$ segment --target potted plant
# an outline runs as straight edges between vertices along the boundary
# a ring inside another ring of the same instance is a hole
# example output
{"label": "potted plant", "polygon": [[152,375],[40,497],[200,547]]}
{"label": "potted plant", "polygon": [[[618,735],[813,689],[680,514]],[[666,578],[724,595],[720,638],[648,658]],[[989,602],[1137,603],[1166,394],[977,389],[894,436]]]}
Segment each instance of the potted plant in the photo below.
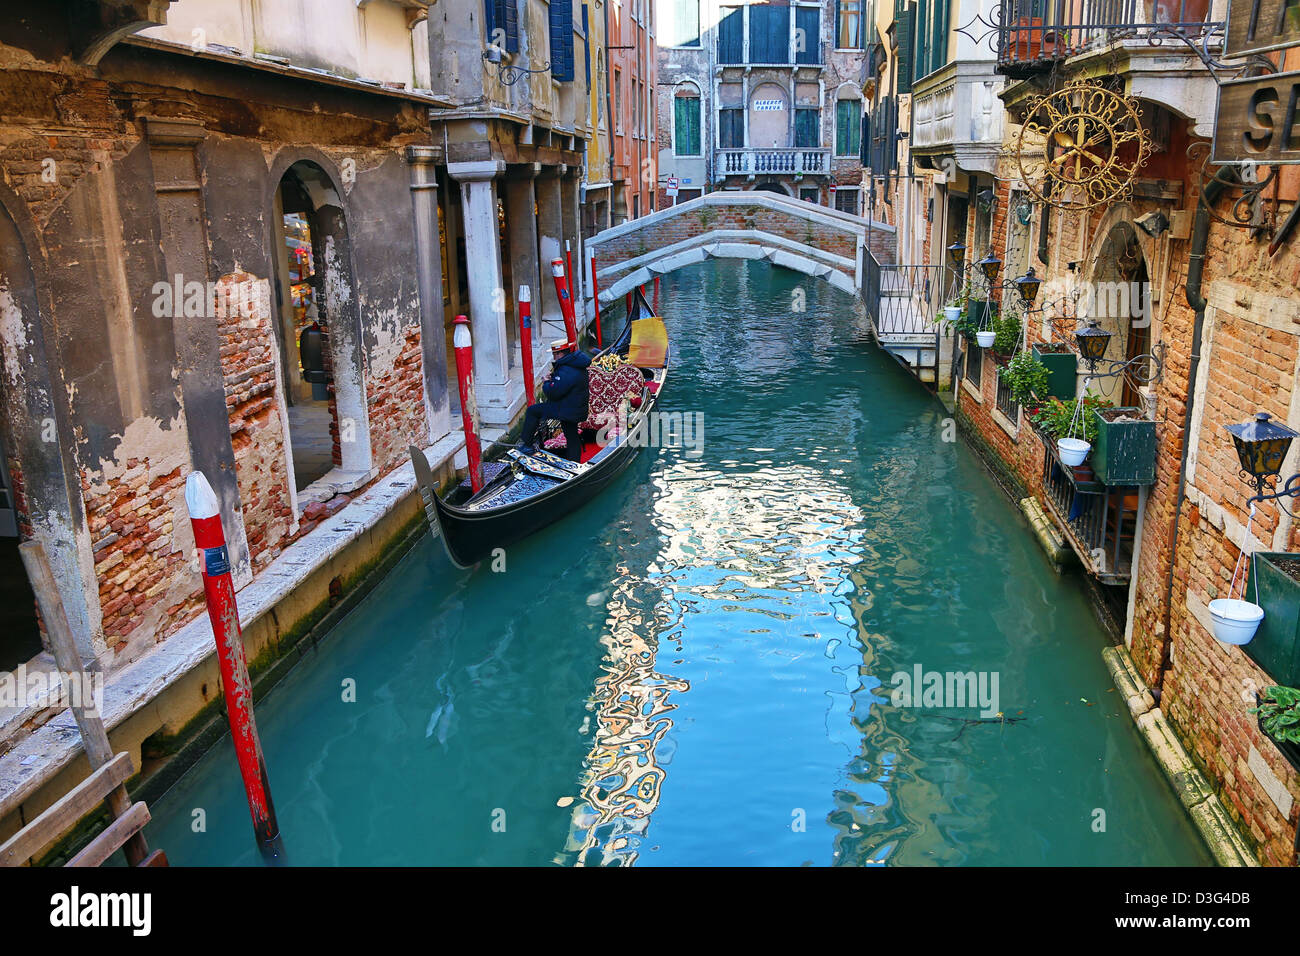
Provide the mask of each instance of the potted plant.
{"label": "potted plant", "polygon": [[1021,343],[1023,335],[1023,328],[1018,317],[1013,314],[1003,317],[995,316],[992,323],[994,338],[991,345],[995,354],[1005,359],[1010,358],[1017,350]]}
{"label": "potted plant", "polygon": [[1097,420],[1091,413],[1095,409],[1109,406],[1110,402],[1092,395],[1082,398],[1083,409],[1079,409],[1080,399],[1064,401],[1052,397],[1030,418],[1047,442],[1055,442],[1058,456],[1063,464],[1072,468],[1076,481],[1093,480],[1090,466],[1085,476],[1078,470],[1085,462],[1096,438]]}
{"label": "potted plant", "polygon": [[1049,395],[1050,372],[1047,367],[1029,352],[1021,351],[1014,355],[1000,373],[1000,380],[1007,386],[1016,402],[1024,407],[1039,406]]}
{"label": "potted plant", "polygon": [[1142,485],[1154,483],[1155,477],[1156,443],[1155,422],[1144,417],[1141,409],[1134,407],[1097,408],[1090,413],[1097,418],[1096,439],[1096,450],[1093,457],[1093,466],[1099,479],[1109,485]]}
{"label": "potted plant", "polygon": [[960,289],[943,309],[945,322],[950,328],[958,326],[969,301],[970,286],[969,282]]}
{"label": "potted plant", "polygon": [[1246,600],[1257,604],[1264,610],[1264,618],[1254,639],[1246,649],[1247,655],[1283,685],[1300,686],[1300,554],[1255,552],[1252,556],[1252,563],[1246,586]]}
{"label": "potted plant", "polygon": [[1077,356],[1068,343],[1062,342],[1041,342],[1034,344],[1032,348],[1034,357],[1048,369],[1050,377],[1048,388],[1043,397],[1052,396],[1065,400],[1075,399],[1077,384]]}
{"label": "potted plant", "polygon": [[980,348],[990,348],[994,343],[996,336],[995,327],[997,320],[997,314],[990,301],[984,300],[971,300],[969,304],[968,315],[975,324],[975,339]]}
{"label": "potted plant", "polygon": [[1273,743],[1293,767],[1300,771],[1300,689],[1284,686],[1275,685],[1267,688],[1263,694],[1256,696],[1257,706],[1250,711],[1256,715],[1261,732]]}

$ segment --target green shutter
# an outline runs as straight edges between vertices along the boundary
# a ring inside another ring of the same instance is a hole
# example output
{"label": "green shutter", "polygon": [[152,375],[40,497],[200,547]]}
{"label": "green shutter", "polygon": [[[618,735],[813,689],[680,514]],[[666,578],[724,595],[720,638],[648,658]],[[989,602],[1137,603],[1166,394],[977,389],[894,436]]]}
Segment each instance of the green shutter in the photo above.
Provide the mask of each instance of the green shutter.
{"label": "green shutter", "polygon": [[910,94],[912,87],[912,63],[914,10],[908,6],[899,14],[896,31],[898,40],[896,53],[897,73],[897,92],[901,94]]}
{"label": "green shutter", "polygon": [[700,99],[696,97],[683,97],[675,97],[675,153],[680,156],[701,156]]}

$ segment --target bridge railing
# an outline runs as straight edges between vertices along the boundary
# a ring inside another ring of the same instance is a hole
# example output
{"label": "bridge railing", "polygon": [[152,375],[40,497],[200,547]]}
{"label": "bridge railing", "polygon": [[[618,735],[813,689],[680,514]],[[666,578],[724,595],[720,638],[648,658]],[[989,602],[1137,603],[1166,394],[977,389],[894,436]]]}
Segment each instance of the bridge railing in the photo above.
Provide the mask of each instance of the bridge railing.
{"label": "bridge railing", "polygon": [[795,148],[761,149],[719,149],[717,167],[723,175],[774,174],[808,174],[827,173],[830,168],[830,150],[825,148]]}

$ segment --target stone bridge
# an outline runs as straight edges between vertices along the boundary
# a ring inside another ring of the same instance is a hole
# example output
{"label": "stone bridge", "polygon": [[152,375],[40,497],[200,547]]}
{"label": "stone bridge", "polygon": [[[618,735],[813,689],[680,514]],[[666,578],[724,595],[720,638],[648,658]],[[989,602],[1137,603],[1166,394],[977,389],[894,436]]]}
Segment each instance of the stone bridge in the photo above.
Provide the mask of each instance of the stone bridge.
{"label": "stone bridge", "polygon": [[600,232],[586,243],[588,254],[594,260],[601,306],[618,301],[633,288],[651,282],[655,277],[711,258],[762,259],[824,280],[861,299],[867,247],[879,261],[893,262],[895,236],[893,227],[803,201],[764,191],[721,191],[708,194]]}

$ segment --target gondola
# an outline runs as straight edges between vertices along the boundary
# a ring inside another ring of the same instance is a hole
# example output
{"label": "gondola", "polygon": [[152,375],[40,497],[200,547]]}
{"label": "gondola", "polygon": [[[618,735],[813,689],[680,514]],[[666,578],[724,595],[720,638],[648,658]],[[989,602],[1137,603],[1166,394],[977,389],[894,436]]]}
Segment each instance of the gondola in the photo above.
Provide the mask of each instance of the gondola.
{"label": "gondola", "polygon": [[621,405],[625,415],[617,427],[603,434],[588,427],[581,428],[583,446],[580,462],[573,462],[546,446],[563,439],[558,427],[538,451],[530,454],[510,447],[500,461],[485,463],[485,484],[477,494],[471,492],[468,480],[461,481],[445,498],[438,497],[430,465],[418,447],[409,449],[432,533],[441,537],[451,561],[460,568],[471,567],[494,553],[569,515],[604,490],[627,467],[646,443],[651,417],[661,400],[668,373],[668,347],[663,324],[638,289],[632,293],[632,311],[619,339],[594,357],[589,373],[591,402],[587,425],[594,420],[609,421],[608,414]]}

